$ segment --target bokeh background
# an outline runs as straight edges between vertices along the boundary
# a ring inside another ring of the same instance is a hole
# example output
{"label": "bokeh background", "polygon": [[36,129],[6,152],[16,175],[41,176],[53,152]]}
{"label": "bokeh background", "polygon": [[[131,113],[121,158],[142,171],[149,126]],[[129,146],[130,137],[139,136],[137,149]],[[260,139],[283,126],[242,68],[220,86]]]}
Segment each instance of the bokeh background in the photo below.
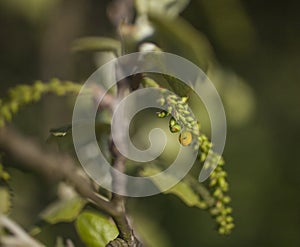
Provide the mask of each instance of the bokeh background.
{"label": "bokeh background", "polygon": [[[300,28],[299,5],[296,1],[286,1],[198,0],[193,0],[181,15],[196,28],[206,36],[212,47],[223,72],[210,74],[212,81],[218,83],[218,78],[222,77],[223,85],[219,85],[228,116],[228,135],[224,155],[229,178],[236,228],[229,237],[219,236],[215,228],[215,223],[206,211],[187,207],[175,197],[159,195],[130,201],[130,209],[140,220],[142,231],[149,231],[148,237],[159,239],[163,246],[188,247],[241,246],[300,246],[300,165],[298,156],[300,131],[300,104],[299,100],[300,84]],[[31,83],[37,79],[46,80],[55,77],[83,82],[96,68],[90,54],[73,55],[70,51],[70,45],[75,38],[86,36],[115,36],[115,32],[107,17],[106,8],[110,1],[104,0],[0,0],[0,97],[4,96],[9,87],[22,83]],[[11,214],[14,219],[27,229],[37,221],[37,214],[54,196],[53,188],[28,171],[20,171],[10,168],[16,180],[13,185],[16,195],[14,199],[15,205]],[[71,118],[71,111],[65,99],[49,96],[41,104],[27,107],[19,114],[14,123],[23,132],[45,142],[49,129],[69,122]],[[56,231],[65,232],[66,236],[75,238],[73,230],[62,223]],[[40,237],[51,241],[51,234],[54,230],[49,226],[48,233]]]}

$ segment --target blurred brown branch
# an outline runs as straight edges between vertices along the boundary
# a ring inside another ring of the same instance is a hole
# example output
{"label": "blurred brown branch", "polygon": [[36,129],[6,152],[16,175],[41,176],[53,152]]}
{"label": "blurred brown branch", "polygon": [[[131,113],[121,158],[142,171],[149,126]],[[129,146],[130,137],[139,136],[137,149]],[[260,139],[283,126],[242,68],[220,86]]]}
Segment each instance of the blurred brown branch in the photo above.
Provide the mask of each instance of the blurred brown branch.
{"label": "blurred brown branch", "polygon": [[109,18],[113,25],[114,24],[117,28],[123,22],[130,23],[133,19],[134,14],[134,10],[133,6],[134,4],[134,0],[115,0],[108,6],[107,13]]}

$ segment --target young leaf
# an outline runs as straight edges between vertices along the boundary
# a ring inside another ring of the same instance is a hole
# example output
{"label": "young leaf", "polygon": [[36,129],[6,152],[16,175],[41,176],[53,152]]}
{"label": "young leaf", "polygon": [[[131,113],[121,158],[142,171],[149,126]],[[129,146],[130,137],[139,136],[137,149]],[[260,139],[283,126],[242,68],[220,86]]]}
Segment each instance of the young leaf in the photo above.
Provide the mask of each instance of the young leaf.
{"label": "young leaf", "polygon": [[85,205],[87,201],[82,198],[76,196],[69,199],[63,200],[58,201],[52,204],[41,213],[40,216],[42,219],[51,224],[55,224],[61,222],[70,222],[74,221]]}
{"label": "young leaf", "polygon": [[79,215],[76,221],[76,229],[80,237],[87,247],[105,247],[109,242],[117,237],[119,233],[117,227],[106,217],[102,214],[90,211],[85,211]]}
{"label": "young leaf", "polygon": [[[168,194],[172,194],[176,196],[183,201],[186,205],[191,207],[194,206],[202,209],[207,207],[207,205],[205,201],[201,200],[198,194],[194,192],[194,190],[184,181],[180,181],[180,182],[170,189],[161,193]],[[160,172],[161,172],[161,169],[157,167],[146,167],[142,172],[143,177],[144,176],[151,176]],[[155,185],[159,188],[160,187],[160,183],[154,178],[156,177],[150,177]],[[164,179],[165,181],[169,180],[173,180],[176,178],[166,175],[165,175]]]}

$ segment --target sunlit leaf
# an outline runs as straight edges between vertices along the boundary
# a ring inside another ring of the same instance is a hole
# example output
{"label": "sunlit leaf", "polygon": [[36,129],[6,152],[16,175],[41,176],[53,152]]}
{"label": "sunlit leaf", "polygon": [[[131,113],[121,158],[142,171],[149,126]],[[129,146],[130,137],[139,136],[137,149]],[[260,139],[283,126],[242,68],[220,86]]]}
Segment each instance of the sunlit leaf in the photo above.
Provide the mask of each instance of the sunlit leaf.
{"label": "sunlit leaf", "polygon": [[76,229],[80,237],[87,247],[105,247],[107,243],[114,239],[118,236],[118,229],[108,218],[101,214],[90,211],[85,211],[79,215],[76,221]]}
{"label": "sunlit leaf", "polygon": [[[200,199],[199,195],[196,193],[194,191],[185,181],[180,181],[180,182],[170,189],[166,191],[162,191],[162,193],[167,194],[172,194],[176,196],[183,201],[186,205],[191,207],[193,206],[201,208],[205,208],[207,207],[206,202]],[[162,170],[157,167],[151,166],[153,167],[147,167],[142,171],[142,175],[145,176],[151,176],[160,172]],[[173,177],[169,175],[165,175],[164,178],[164,182],[168,181],[173,182],[176,178]],[[159,181],[154,177],[150,177],[150,178],[157,187],[161,189]]]}
{"label": "sunlit leaf", "polygon": [[83,199],[79,197],[74,197],[72,198],[58,201],[52,204],[41,213],[40,216],[42,219],[51,224],[55,224],[61,222],[71,222],[75,220],[78,215],[82,210],[86,203],[86,200]]}

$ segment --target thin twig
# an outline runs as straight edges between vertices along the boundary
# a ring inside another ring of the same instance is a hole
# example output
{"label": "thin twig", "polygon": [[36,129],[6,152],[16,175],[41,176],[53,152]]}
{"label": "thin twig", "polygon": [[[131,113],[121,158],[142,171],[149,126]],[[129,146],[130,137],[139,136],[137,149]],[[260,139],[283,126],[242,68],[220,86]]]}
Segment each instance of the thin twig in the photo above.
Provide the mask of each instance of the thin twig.
{"label": "thin twig", "polygon": [[107,13],[109,18],[111,22],[114,26],[118,28],[121,23],[124,22],[130,23],[133,19],[134,14],[134,10],[133,6],[134,4],[134,0],[115,0],[108,6]]}
{"label": "thin twig", "polygon": [[19,246],[28,247],[45,247],[43,244],[34,239],[30,236],[16,223],[10,219],[6,216],[1,214],[0,217],[0,225],[1,229],[2,227],[9,231],[12,235],[6,236],[1,236],[0,241],[1,246],[6,247],[15,247]]}
{"label": "thin twig", "polygon": [[[126,213],[125,203],[126,199],[125,197],[117,193],[112,193],[112,202],[118,210],[120,214],[116,216],[113,216],[114,220],[119,228],[120,233],[119,237],[125,240],[129,246],[133,246],[134,247],[138,246],[142,246],[142,244],[136,237],[131,226],[130,225]],[[113,164],[113,167],[119,171],[124,174],[125,168],[126,159],[117,149],[113,142],[111,151],[115,156]],[[121,80],[117,85],[118,100],[120,101],[129,93],[131,89],[129,80],[125,78],[125,79]],[[113,176],[113,183],[114,191],[120,192],[126,190],[127,181],[119,178],[117,179]],[[124,122],[120,124],[122,129],[122,124],[125,124],[125,121],[130,121],[124,117]],[[119,73],[122,71],[118,71]],[[121,140],[122,142],[122,137]]]}

